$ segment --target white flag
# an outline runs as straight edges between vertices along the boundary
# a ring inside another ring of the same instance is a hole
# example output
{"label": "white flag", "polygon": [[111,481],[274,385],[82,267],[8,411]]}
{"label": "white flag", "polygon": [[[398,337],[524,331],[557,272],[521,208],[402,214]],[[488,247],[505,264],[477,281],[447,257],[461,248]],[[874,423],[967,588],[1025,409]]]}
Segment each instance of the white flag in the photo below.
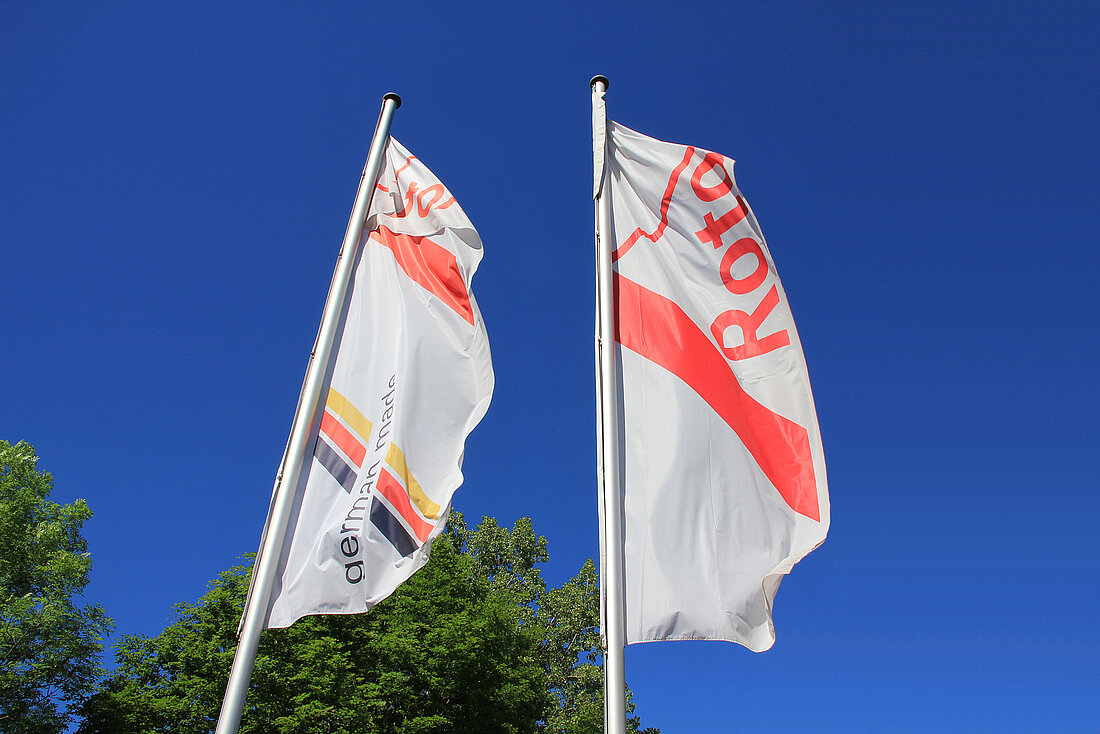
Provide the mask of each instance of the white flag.
{"label": "white flag", "polygon": [[658,141],[608,121],[607,146],[614,239],[616,323],[625,441],[623,479],[626,642],[689,639],[730,640],[760,652],[774,644],[771,605],[783,574],[825,539],[830,520],[824,458],[804,357],[786,297],[760,228],[733,180],[733,161],[709,151]]}
{"label": "white flag", "polygon": [[275,581],[266,627],[285,627],[308,614],[361,612],[371,608],[427,562],[431,541],[443,532],[454,492],[462,481],[461,464],[465,439],[485,414],[495,385],[487,337],[470,285],[482,255],[481,239],[452,194],[424,165],[391,137],[360,244],[359,259],[337,337],[320,413],[310,440],[312,458],[303,469]]}

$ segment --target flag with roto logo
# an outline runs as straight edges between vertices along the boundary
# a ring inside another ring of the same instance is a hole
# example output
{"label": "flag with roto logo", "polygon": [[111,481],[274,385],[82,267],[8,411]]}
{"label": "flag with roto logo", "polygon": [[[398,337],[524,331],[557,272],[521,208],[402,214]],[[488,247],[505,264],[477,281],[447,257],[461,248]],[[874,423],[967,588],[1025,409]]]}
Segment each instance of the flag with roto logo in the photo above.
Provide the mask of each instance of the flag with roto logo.
{"label": "flag with roto logo", "polygon": [[431,541],[443,532],[454,492],[462,482],[461,463],[465,439],[488,409],[494,383],[487,336],[470,283],[482,255],[481,239],[452,194],[424,165],[391,137],[364,228],[354,278],[337,335],[329,376],[311,438],[312,460],[303,468],[273,590],[266,627],[285,627],[308,614],[363,612],[383,599],[427,561]]}
{"label": "flag with roto logo", "polygon": [[606,150],[613,221],[614,295],[624,441],[622,471],[626,642],[686,639],[729,639],[759,652],[773,644],[772,603],[783,574],[825,539],[830,519],[824,457],[804,356],[784,290],[759,225],[733,180],[733,161],[710,151],[654,140],[608,120]]}

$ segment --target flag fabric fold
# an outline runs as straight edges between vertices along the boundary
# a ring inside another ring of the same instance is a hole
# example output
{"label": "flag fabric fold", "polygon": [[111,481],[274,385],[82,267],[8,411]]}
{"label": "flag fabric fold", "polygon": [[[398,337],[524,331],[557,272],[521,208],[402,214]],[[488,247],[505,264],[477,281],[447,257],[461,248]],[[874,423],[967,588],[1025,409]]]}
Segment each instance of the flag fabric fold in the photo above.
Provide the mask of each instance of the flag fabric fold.
{"label": "flag fabric fold", "polygon": [[734,182],[732,160],[707,150],[657,141],[608,120],[606,154],[608,174],[602,195],[611,195],[617,354],[620,374],[626,642],[687,639],[730,640],[760,652],[773,645],[772,604],[781,579],[802,558],[825,539],[829,523],[829,504],[823,451],[804,356],[785,293],[759,225]]}
{"label": "flag fabric fold", "polygon": [[390,137],[359,245],[353,281],[346,302],[310,443],[313,457],[302,470],[269,606],[266,628],[286,627],[309,613],[357,613],[370,609],[427,562],[432,541],[443,532],[454,492],[462,482],[461,464],[465,440],[487,411],[494,385],[488,339],[470,283],[483,254],[480,237],[453,196],[426,166]]}

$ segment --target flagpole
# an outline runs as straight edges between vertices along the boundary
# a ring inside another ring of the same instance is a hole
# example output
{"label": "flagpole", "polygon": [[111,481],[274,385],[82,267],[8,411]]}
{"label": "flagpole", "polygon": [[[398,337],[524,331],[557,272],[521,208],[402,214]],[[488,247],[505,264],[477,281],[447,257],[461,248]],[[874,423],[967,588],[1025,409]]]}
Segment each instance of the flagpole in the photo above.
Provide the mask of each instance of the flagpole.
{"label": "flagpole", "polygon": [[626,734],[625,642],[622,520],[618,418],[620,413],[615,351],[613,280],[611,257],[614,237],[611,225],[611,204],[605,154],[606,119],[603,99],[610,82],[603,76],[594,76],[591,81],[593,110],[593,141],[596,211],[598,327],[596,340],[599,357],[597,380],[599,434],[598,475],[604,522],[601,577],[605,584],[604,592],[605,730],[607,734]]}
{"label": "flagpole", "polygon": [[339,320],[352,277],[357,248],[377,180],[394,113],[402,102],[396,93],[384,94],[380,113],[325,305],[318,334],[308,366],[290,436],[277,481],[268,522],[254,567],[252,584],[245,607],[237,647],[215,734],[234,734],[238,731],[261,632],[265,623],[273,585],[304,460],[310,448],[307,444],[313,426]]}

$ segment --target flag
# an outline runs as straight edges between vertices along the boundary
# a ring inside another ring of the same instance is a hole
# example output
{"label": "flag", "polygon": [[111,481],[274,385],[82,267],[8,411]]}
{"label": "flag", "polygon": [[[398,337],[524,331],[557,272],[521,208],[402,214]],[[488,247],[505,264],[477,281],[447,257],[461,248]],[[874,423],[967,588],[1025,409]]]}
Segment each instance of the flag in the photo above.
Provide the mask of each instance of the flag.
{"label": "flag", "polygon": [[613,225],[613,286],[621,401],[625,625],[626,642],[690,639],[730,640],[759,652],[773,645],[772,604],[781,579],[802,558],[825,539],[829,523],[829,505],[822,445],[804,357],[784,289],[757,221],[734,182],[732,160],[707,150],[657,141],[608,120],[606,150]]}
{"label": "flag", "polygon": [[308,614],[363,612],[379,602],[427,562],[432,541],[443,532],[454,492],[462,481],[461,464],[465,440],[487,411],[494,384],[487,334],[470,283],[482,255],[481,239],[454,197],[429,169],[390,137],[359,245],[354,276],[337,334],[329,372],[309,442],[311,456],[303,468],[276,575],[265,627],[285,627]]}

